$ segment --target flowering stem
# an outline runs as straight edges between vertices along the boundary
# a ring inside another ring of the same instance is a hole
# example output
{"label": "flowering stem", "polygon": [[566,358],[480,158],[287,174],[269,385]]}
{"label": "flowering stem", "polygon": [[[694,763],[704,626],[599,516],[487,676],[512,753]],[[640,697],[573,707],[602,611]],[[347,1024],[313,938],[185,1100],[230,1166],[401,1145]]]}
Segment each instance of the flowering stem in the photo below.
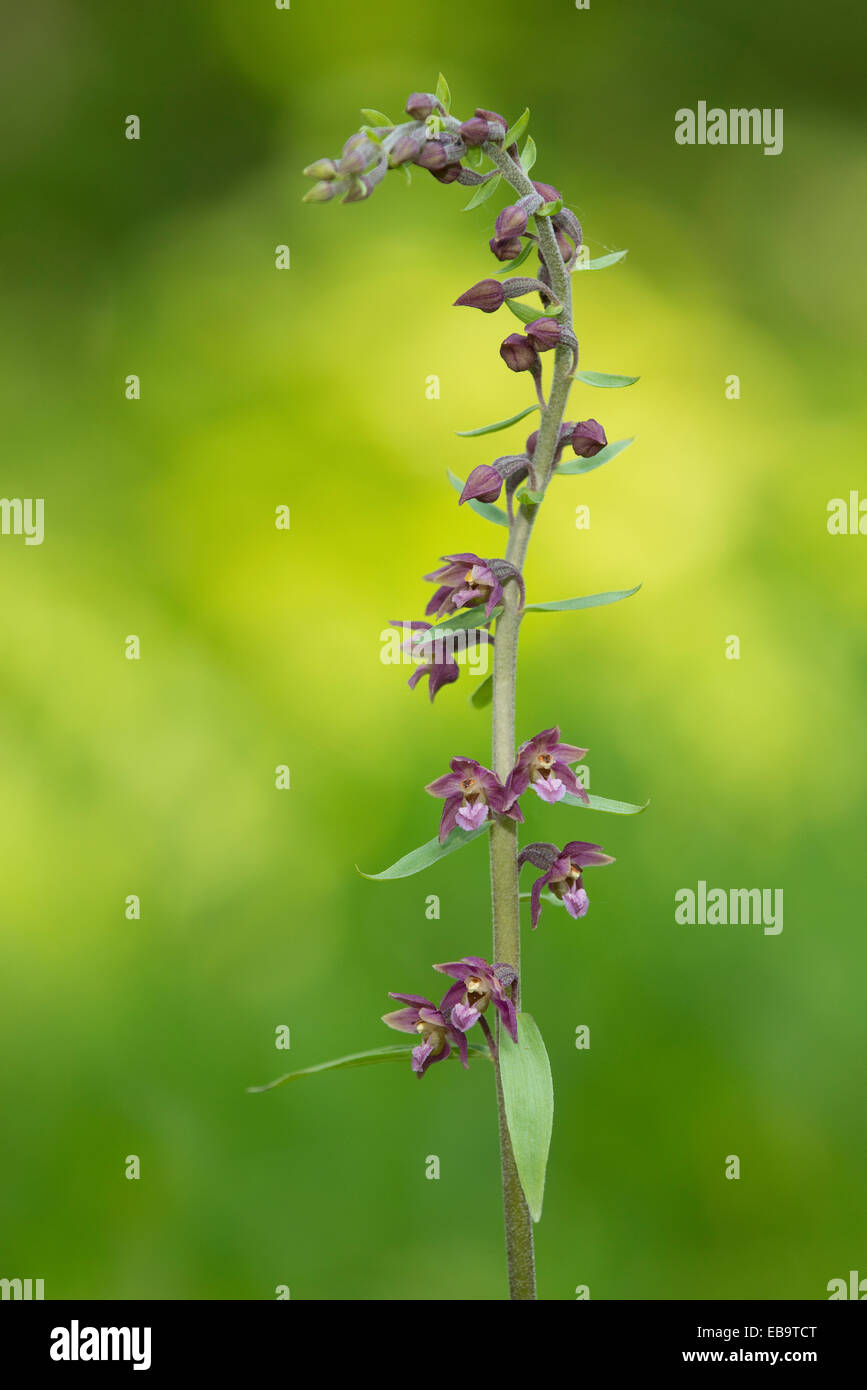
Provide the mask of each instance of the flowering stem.
{"label": "flowering stem", "polygon": [[[504,783],[513,765],[515,753],[515,708],[518,636],[521,619],[518,584],[509,582],[504,589],[503,611],[497,622],[494,655],[492,718],[492,769]],[[490,838],[493,933],[493,960],[510,963],[518,973],[513,995],[516,1008],[521,1007],[519,894],[516,821],[503,817],[494,818]],[[508,1131],[498,1059],[492,1047],[495,1066],[510,1299],[531,1300],[536,1298],[532,1223],[517,1172]],[[568,401],[573,354],[569,345],[556,347],[554,369],[547,403],[542,397],[540,426],[533,461],[537,493],[544,493],[552,473],[560,428]],[[553,292],[563,309],[557,321],[572,330],[571,286],[549,218],[536,215],[540,249],[549,273]],[[520,503],[511,518],[506,559],[522,573],[538,505]],[[534,194],[534,186],[520,166],[500,147],[491,143],[484,148],[520,197]]]}

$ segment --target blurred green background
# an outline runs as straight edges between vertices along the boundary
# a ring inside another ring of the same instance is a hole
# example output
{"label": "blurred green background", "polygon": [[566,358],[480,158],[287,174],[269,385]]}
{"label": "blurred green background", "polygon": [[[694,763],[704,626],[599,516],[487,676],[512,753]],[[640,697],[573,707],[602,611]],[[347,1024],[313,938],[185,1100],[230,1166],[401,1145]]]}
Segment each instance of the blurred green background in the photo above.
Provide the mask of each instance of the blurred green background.
{"label": "blurred green background", "polygon": [[[453,311],[454,297],[497,267],[485,246],[501,199],[465,215],[466,189],[394,176],[361,206],[301,207],[303,164],[338,151],[368,105],[393,114],[444,70],[458,111],[532,109],[539,178],[557,184],[580,215],[593,254],[629,246],[626,262],[575,281],[583,367],[642,377],[628,392],[575,387],[569,412],[637,442],[607,469],[555,484],[532,546],[527,582],[535,601],[644,583],[628,604],[526,623],[517,711],[522,738],[554,723],[589,749],[594,793],[652,804],[641,818],[529,806],[528,837],[599,839],[619,862],[590,880],[591,914],[579,924],[550,909],[524,946],[525,1000],[548,1041],[558,1099],[545,1210],[537,1235],[540,1297],[621,1299],[825,1297],[828,1279],[867,1269],[864,974],[865,538],[827,534],[827,501],[867,487],[863,458],[863,280],[855,231],[867,204],[860,13],[838,5],[596,3],[406,4],[292,3],[56,4],[7,13],[2,69],[4,496],[45,497],[45,544],[0,536],[3,718],[0,1276],[44,1277],[47,1298],[269,1298],[285,1283],[295,1299],[492,1299],[505,1295],[493,1086],[487,1069],[436,1068],[420,1085],[402,1065],[327,1076],[254,1097],[244,1087],[334,1055],[399,1041],[378,1023],[390,990],[436,991],[429,963],[490,950],[486,862],[481,844],[401,883],[361,879],[435,833],[440,808],[421,790],[457,752],[488,761],[488,718],[468,705],[468,676],[430,703],[378,655],[388,619],[420,617],[429,591],[420,578],[448,550],[500,553],[505,534],[457,506],[445,479],[520,445],[527,430],[467,441],[453,433],[514,412],[530,397],[496,352],[514,320]],[[674,111],[697,104],[785,108],[785,151],[676,146]],[[697,884],[785,889],[785,928],[676,926],[673,894]],[[141,375],[141,401],[123,399],[127,374]],[[291,791],[274,790],[274,768],[290,765]],[[575,530],[576,504],[591,506],[591,530]],[[141,661],[124,659],[126,635],[141,637]],[[123,138],[127,114],[141,117],[141,140]],[[141,1156],[141,1180],[124,1178],[126,1155]],[[724,1179],[727,1154],[740,1155],[741,1180]],[[291,1027],[291,1053],[273,1046],[279,1024]],[[278,505],[291,506],[291,531],[274,529]],[[425,1180],[426,1155],[440,1156],[441,1180]],[[274,268],[279,243],[291,246],[291,270]],[[725,660],[727,635],[741,637],[741,660]],[[577,1025],[591,1027],[591,1050],[575,1050]],[[725,399],[727,375],[741,377],[741,400]],[[141,921],[123,915],[131,893],[141,896]]]}

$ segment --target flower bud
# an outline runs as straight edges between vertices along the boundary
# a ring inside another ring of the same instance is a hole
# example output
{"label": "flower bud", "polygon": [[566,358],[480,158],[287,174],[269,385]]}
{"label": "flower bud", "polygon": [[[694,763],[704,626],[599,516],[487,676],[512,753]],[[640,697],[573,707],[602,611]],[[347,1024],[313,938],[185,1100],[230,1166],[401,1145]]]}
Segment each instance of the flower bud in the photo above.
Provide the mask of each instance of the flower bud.
{"label": "flower bud", "polygon": [[409,161],[414,160],[420,148],[422,142],[417,136],[406,135],[399,138],[391,148],[389,154],[389,162],[392,167],[396,167]]}
{"label": "flower bud", "polygon": [[487,313],[492,313],[501,307],[506,298],[503,285],[495,279],[485,279],[472,287],[454,302],[456,306],[472,307]]}
{"label": "flower bud", "polygon": [[447,164],[444,169],[430,169],[429,171],[436,180],[444,184],[449,184],[457,180],[460,176],[462,165],[459,162]]}
{"label": "flower bud", "polygon": [[472,499],[477,499],[483,502],[493,503],[498,499],[503,485],[503,479],[497,469],[491,465],[476,466],[467,479],[459,499],[459,505]]}
{"label": "flower bud", "polygon": [[538,192],[545,202],[559,202],[562,196],[557,189],[552,186],[545,183],[533,181],[533,188]]}
{"label": "flower bud", "polygon": [[495,225],[495,234],[498,239],[505,240],[515,237],[519,237],[526,231],[528,223],[528,215],[526,209],[519,204],[505,207],[497,217]]}
{"label": "flower bud", "polygon": [[527,336],[538,351],[543,352],[557,347],[561,340],[561,327],[554,318],[547,317],[541,317],[530,324],[526,330]]}
{"label": "flower bud", "polygon": [[427,119],[436,109],[442,110],[441,105],[435,95],[428,93],[413,93],[408,99],[405,107],[406,113],[416,120],[422,121]]}
{"label": "flower bud", "polygon": [[432,171],[444,169],[448,162],[446,151],[442,143],[436,140],[429,140],[424,143],[415,157],[415,163],[421,167]]}
{"label": "flower bud", "polygon": [[323,158],[306,167],[303,172],[306,177],[318,180],[330,180],[335,178],[338,173],[337,164],[332,158]]}
{"label": "flower bud", "polygon": [[306,203],[319,203],[329,201],[345,188],[346,184],[342,181],[323,180],[315,184],[304,196],[302,201]]}
{"label": "flower bud", "polygon": [[362,177],[356,177],[351,179],[348,191],[342,201],[344,203],[353,203],[362,201],[369,197],[373,190],[373,184],[369,179]]}
{"label": "flower bud", "polygon": [[489,241],[489,247],[498,260],[503,262],[515,259],[520,255],[523,248],[520,237],[513,237],[506,239],[500,239],[496,237]]}
{"label": "flower bud", "polygon": [[[486,138],[493,141],[501,142],[504,138],[509,125],[504,117],[497,112],[481,108],[476,108],[474,115],[486,121],[489,127],[489,132]],[[495,127],[502,126],[502,135]]]}
{"label": "flower bud", "polygon": [[488,121],[482,117],[478,115],[462,123],[459,128],[459,134],[467,146],[482,146],[489,137],[490,127]]}
{"label": "flower bud", "polygon": [[527,338],[518,333],[513,333],[504,340],[500,348],[500,355],[510,370],[517,372],[534,370],[538,365],[538,355],[535,347]]}
{"label": "flower bud", "polygon": [[595,457],[607,444],[607,438],[603,427],[594,418],[576,424],[571,436],[571,443],[576,455],[586,458]]}

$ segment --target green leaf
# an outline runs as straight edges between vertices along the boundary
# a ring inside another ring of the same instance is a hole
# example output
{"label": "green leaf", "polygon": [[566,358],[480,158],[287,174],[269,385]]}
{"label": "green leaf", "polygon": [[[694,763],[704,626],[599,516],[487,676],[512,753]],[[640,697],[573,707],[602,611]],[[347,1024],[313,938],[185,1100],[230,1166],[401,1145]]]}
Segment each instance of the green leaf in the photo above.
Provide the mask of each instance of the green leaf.
{"label": "green leaf", "polygon": [[484,149],[480,146],[471,146],[467,150],[463,158],[467,166],[476,171],[482,167],[485,161]]}
{"label": "green leaf", "polygon": [[522,114],[511,128],[507,132],[504,142],[504,148],[508,149],[510,145],[518,143],[528,126],[530,118],[530,111],[528,107]]}
{"label": "green leaf", "polygon": [[520,157],[520,161],[525,173],[529,174],[535,163],[537,158],[537,151],[535,142],[532,136],[528,136],[526,143]]}
{"label": "green leaf", "polygon": [[589,800],[589,805],[576,795],[567,791],[561,799],[561,803],[611,813],[629,815],[639,814],[647,808],[649,801],[639,805],[599,797],[591,794]]}
{"label": "green leaf", "polygon": [[375,127],[381,127],[383,126],[394,127],[394,122],[381,112],[372,108],[361,108],[361,114],[365,121]]}
{"label": "green leaf", "polygon": [[515,317],[525,324],[529,324],[543,317],[556,317],[563,313],[563,305],[552,305],[545,309],[528,306],[516,299],[506,299],[506,305]]}
{"label": "green leaf", "polygon": [[[264,1093],[282,1085],[308,1075],[329,1071],[362,1067],[389,1061],[407,1060],[412,1054],[412,1045],[398,1045],[352,1054],[285,1074],[266,1084],[246,1088],[248,1093]],[[490,1053],[487,1047],[468,1046],[468,1055],[491,1060]],[[451,1056],[458,1057],[458,1053],[455,1049]]]}
{"label": "green leaf", "polygon": [[476,429],[454,432],[460,437],[476,437],[503,430],[517,423],[531,413],[539,408],[538,404],[533,404],[513,416]]}
{"label": "green leaf", "polygon": [[629,597],[637,593],[641,585],[626,591],[611,591],[585,596],[538,604],[525,605],[524,613],[533,612],[560,612],[580,610],[610,604]]}
{"label": "green leaf", "polygon": [[586,384],[603,388],[616,388],[628,386],[639,380],[637,376],[632,377],[594,372],[581,371],[573,374],[573,379],[581,381]]}
{"label": "green leaf", "polygon": [[478,186],[470,200],[466,205],[463,210],[468,211],[472,210],[479,206],[489,199],[497,189],[501,181],[501,175],[498,173],[485,183]]}
{"label": "green leaf", "polygon": [[545,216],[550,217],[563,210],[563,199],[558,200],[544,203],[536,210],[535,216]]}
{"label": "green leaf", "polygon": [[491,821],[487,820],[479,829],[468,832],[456,827],[452,830],[444,843],[435,838],[411,851],[386,870],[373,874],[368,874],[358,870],[364,878],[375,880],[390,880],[411,876],[423,870],[444,857],[463,847],[490,829]]}
{"label": "green leaf", "polygon": [[[486,503],[475,498],[469,500],[468,504],[472,510],[487,520],[506,527],[510,526],[507,514],[502,509],[491,503]],[[464,485],[458,477],[447,469],[447,475],[452,486],[459,495],[462,491]]]}
{"label": "green leaf", "polygon": [[582,262],[580,257],[573,267],[573,271],[586,270],[599,270],[615,264],[622,260],[628,253],[628,249],[610,253],[598,258],[592,259]]}
{"label": "green leaf", "polygon": [[435,93],[435,94],[447,113],[450,113],[451,96],[449,87],[447,81],[442,73],[439,73]]}
{"label": "green leaf", "polygon": [[536,243],[529,239],[524,246],[520,254],[515,258],[507,263],[504,269],[493,273],[496,275],[501,276],[512,276],[515,270],[523,264],[530,256],[536,248]]}
{"label": "green leaf", "polygon": [[633,442],[635,436],[610,443],[601,450],[595,456],[588,458],[577,457],[566,462],[562,462],[556,466],[553,476],[561,475],[565,476],[585,474],[610,461]]}
{"label": "green leaf", "polygon": [[474,708],[481,709],[490,705],[493,697],[493,675],[490,674],[475,687],[469,698],[471,704]]}
{"label": "green leaf", "polygon": [[517,1170],[532,1219],[537,1223],[541,1216],[547,1163],[553,1123],[553,1088],[549,1059],[540,1033],[533,1017],[526,1013],[518,1013],[518,1040],[515,1044],[504,1028],[499,1028],[499,1065],[508,1127]]}
{"label": "green leaf", "polygon": [[399,167],[401,168],[408,186],[412,184],[412,176],[409,162],[405,162]]}
{"label": "green leaf", "polygon": [[481,627],[499,615],[502,611],[502,607],[498,606],[493,609],[490,618],[485,616],[485,605],[481,604],[472,608],[455,614],[450,617],[439,622],[426,631],[418,630],[411,634],[414,646],[422,646],[433,638],[446,632]]}

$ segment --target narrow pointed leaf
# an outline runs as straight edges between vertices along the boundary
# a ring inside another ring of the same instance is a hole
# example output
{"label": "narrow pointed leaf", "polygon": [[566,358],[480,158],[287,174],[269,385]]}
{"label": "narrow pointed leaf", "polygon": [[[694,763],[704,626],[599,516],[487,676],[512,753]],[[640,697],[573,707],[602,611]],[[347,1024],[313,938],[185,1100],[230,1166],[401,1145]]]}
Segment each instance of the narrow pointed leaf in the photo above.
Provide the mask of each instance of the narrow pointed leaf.
{"label": "narrow pointed leaf", "polygon": [[610,443],[594,456],[589,458],[577,457],[566,462],[562,462],[555,467],[554,476],[578,475],[587,473],[610,461],[633,442],[634,436]]}
{"label": "narrow pointed leaf", "polygon": [[394,122],[381,112],[372,108],[361,108],[361,114],[365,121],[375,127],[381,127],[385,126],[394,127]]}
{"label": "narrow pointed leaf", "polygon": [[547,1163],[553,1123],[553,1087],[549,1060],[541,1035],[533,1017],[526,1013],[518,1013],[518,1040],[515,1044],[504,1028],[499,1029],[499,1062],[507,1122],[517,1170],[532,1219],[537,1223],[541,1216]]}
{"label": "narrow pointed leaf", "polygon": [[517,423],[533,412],[539,409],[538,404],[533,404],[513,416],[476,429],[454,432],[460,437],[476,437],[503,430]]}
{"label": "narrow pointed leaf", "polygon": [[485,605],[481,604],[469,609],[460,611],[434,625],[429,630],[416,630],[408,635],[415,647],[422,647],[435,638],[451,631],[483,627],[487,623],[501,614],[502,606],[496,606],[492,611],[490,619],[485,615]]}
{"label": "narrow pointed leaf", "polygon": [[530,118],[530,111],[528,107],[508,131],[505,138],[504,146],[507,150],[510,145],[518,143],[528,126]]}
{"label": "narrow pointed leaf", "polygon": [[467,166],[476,171],[481,169],[485,161],[485,155],[481,146],[474,146],[467,149],[466,153],[463,158]]}
{"label": "narrow pointed leaf", "polygon": [[545,309],[528,306],[516,299],[506,299],[506,305],[515,317],[525,324],[529,324],[543,317],[556,317],[563,313],[563,305],[552,305]]}
{"label": "narrow pointed leaf", "polygon": [[[263,1093],[302,1077],[327,1071],[350,1069],[391,1061],[407,1061],[412,1053],[412,1045],[398,1045],[352,1054],[285,1074],[264,1085],[247,1087],[247,1093]],[[490,1052],[486,1047],[468,1046],[468,1057],[484,1058],[490,1061]],[[457,1057],[459,1053],[455,1051],[450,1055]]]}
{"label": "narrow pointed leaf", "polygon": [[526,605],[523,612],[560,612],[581,610],[611,604],[636,594],[642,585],[638,585],[627,591],[611,591],[584,596],[538,604]]}
{"label": "narrow pointed leaf", "polygon": [[649,800],[640,805],[603,798],[590,794],[589,805],[576,795],[567,791],[561,800],[562,804],[566,804],[611,813],[627,815],[639,814],[645,810],[649,804]]}
{"label": "narrow pointed leaf", "polygon": [[450,113],[451,97],[449,86],[446,79],[442,73],[440,73],[437,81],[435,94],[447,113]]}
{"label": "narrow pointed leaf", "polygon": [[628,386],[638,381],[638,376],[632,377],[588,371],[581,371],[573,374],[573,379],[595,387],[606,388],[616,388]]}
{"label": "narrow pointed leaf", "polygon": [[464,831],[459,826],[453,829],[444,843],[435,838],[416,848],[385,870],[374,874],[368,874],[358,870],[364,878],[375,880],[391,880],[412,876],[466,845],[490,829],[491,821],[487,820],[480,828],[470,832]]}
{"label": "narrow pointed leaf", "polygon": [[501,175],[498,173],[485,183],[478,186],[470,200],[464,207],[463,211],[470,211],[478,207],[490,198],[498,187],[501,181]]}
{"label": "narrow pointed leaf", "polygon": [[492,703],[493,693],[493,675],[490,674],[476,686],[470,696],[470,702],[473,707],[480,709],[487,707]]}
{"label": "narrow pointed leaf", "polygon": [[535,142],[532,136],[528,136],[526,143],[520,157],[520,162],[525,173],[529,173],[536,161],[537,155],[537,151]]}
{"label": "narrow pointed leaf", "polygon": [[[508,527],[509,523],[508,516],[503,510],[492,503],[486,503],[476,498],[468,500],[468,504],[475,513],[496,524]],[[447,475],[452,486],[458,494],[462,493],[464,485],[456,475],[447,469]]]}
{"label": "narrow pointed leaf", "polygon": [[628,253],[627,249],[616,252],[610,253],[594,259],[589,259],[584,262],[579,260],[573,268],[573,271],[587,270],[599,270],[615,264],[622,260]]}

